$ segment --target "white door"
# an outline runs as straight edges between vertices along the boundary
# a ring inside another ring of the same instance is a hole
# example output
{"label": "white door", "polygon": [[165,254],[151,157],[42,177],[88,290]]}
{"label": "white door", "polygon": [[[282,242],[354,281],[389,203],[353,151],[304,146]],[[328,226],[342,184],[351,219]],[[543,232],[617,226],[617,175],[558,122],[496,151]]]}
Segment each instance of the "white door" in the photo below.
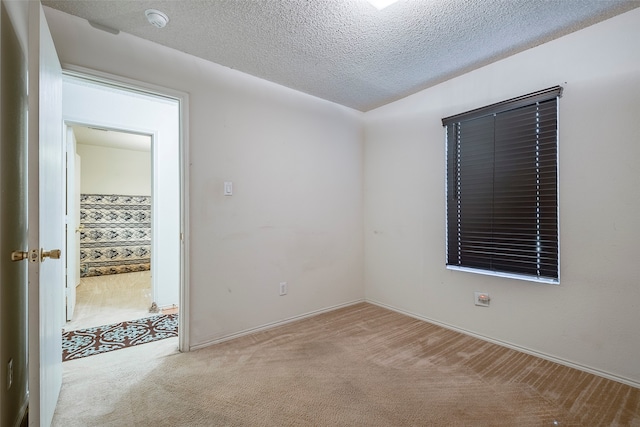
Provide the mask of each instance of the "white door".
{"label": "white door", "polygon": [[76,302],[76,289],[80,280],[79,250],[80,236],[80,194],[79,190],[80,178],[80,158],[76,152],[76,142],[72,127],[66,127],[66,252],[66,273],[65,277],[66,281],[66,321],[72,320]]}
{"label": "white door", "polygon": [[40,2],[29,2],[28,58],[29,80],[28,147],[28,206],[29,252],[33,258],[29,263],[28,273],[29,287],[28,303],[29,339],[29,424],[36,426],[50,426],[62,382],[61,335],[63,322],[64,286],[64,259],[54,259],[57,250],[64,248],[64,188],[63,165],[61,71],[59,62]]}

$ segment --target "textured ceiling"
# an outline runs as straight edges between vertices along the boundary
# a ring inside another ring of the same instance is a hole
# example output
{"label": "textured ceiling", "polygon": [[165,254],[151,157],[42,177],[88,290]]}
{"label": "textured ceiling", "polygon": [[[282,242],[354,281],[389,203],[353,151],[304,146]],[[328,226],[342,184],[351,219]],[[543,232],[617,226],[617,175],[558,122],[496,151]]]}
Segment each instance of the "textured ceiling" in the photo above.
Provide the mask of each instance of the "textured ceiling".
{"label": "textured ceiling", "polygon": [[[379,12],[365,0],[100,0],[42,0],[44,5],[84,18],[99,24],[144,38],[246,73],[362,111],[370,110],[471,70],[640,6],[640,0],[401,0]],[[163,29],[154,28],[146,20],[144,11],[149,8],[159,9],[169,16],[171,22]]]}

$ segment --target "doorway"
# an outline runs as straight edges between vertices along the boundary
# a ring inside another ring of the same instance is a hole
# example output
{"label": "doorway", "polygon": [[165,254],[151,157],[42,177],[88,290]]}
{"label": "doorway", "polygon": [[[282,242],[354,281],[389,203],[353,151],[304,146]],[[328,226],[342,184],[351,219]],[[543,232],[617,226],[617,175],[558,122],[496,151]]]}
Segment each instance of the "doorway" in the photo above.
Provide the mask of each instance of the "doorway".
{"label": "doorway", "polygon": [[[104,272],[135,273],[142,282],[147,278],[151,282],[145,296],[149,304],[138,308],[149,317],[152,303],[158,312],[179,307],[186,291],[184,287],[185,228],[184,199],[185,183],[182,163],[183,153],[181,123],[185,99],[172,97],[99,76],[71,71],[63,73],[63,121],[74,135],[82,169],[109,169],[107,162],[121,167],[124,162],[132,162],[134,157],[147,157],[147,166],[133,167],[137,172],[130,175],[112,170],[105,176],[92,179],[126,182],[134,189],[119,190],[112,186],[99,186],[79,194],[88,202],[106,195],[112,198],[122,196],[116,204],[134,215],[144,215],[143,205],[147,202],[151,219],[149,230],[132,230],[143,238],[147,232],[149,239],[149,250],[144,250],[144,242],[139,241],[135,248],[121,248],[117,250],[99,250],[118,259],[125,252],[130,261],[137,252],[141,262],[118,264],[115,258],[102,265],[91,264],[86,257],[78,261],[78,269],[85,276],[109,276]],[[106,145],[84,144],[83,133],[113,137],[126,146],[115,147]],[[187,350],[186,339],[183,335],[183,307],[180,308],[180,350]],[[126,159],[109,157],[115,150],[130,149],[132,145],[138,148],[129,152]],[[104,151],[89,166],[82,158],[92,151]],[[134,207],[122,206],[127,196],[135,196]],[[140,174],[147,174],[148,189],[140,190],[144,184]],[[111,149],[111,154],[105,156],[104,149]],[[67,288],[67,301],[71,292]],[[110,216],[114,212],[108,209]],[[148,268],[143,268],[146,261]]]}
{"label": "doorway", "polygon": [[[151,199],[152,195],[151,136],[81,125],[71,125],[67,131],[67,215],[75,220],[68,220],[67,269],[76,274],[68,274],[66,302],[67,321],[65,331],[83,329],[139,319],[168,311],[167,307],[159,308],[154,300],[151,279]],[[168,308],[177,313],[178,300]]]}

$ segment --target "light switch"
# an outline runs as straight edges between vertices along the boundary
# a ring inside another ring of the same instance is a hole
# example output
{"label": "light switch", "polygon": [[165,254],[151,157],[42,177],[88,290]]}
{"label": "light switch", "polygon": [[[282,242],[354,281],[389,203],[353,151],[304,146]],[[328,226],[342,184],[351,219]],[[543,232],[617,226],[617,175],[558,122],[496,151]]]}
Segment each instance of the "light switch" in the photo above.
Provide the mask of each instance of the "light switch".
{"label": "light switch", "polygon": [[224,194],[225,196],[229,196],[233,195],[233,183],[229,181],[225,181],[224,184]]}

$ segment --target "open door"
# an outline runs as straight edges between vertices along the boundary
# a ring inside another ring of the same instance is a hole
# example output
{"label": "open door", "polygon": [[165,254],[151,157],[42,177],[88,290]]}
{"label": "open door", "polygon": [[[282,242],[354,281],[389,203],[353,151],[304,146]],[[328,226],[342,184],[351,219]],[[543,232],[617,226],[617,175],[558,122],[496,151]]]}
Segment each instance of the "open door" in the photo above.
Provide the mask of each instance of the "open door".
{"label": "open door", "polygon": [[64,318],[64,261],[60,250],[64,248],[64,148],[62,142],[62,74],[60,65],[40,1],[29,2],[28,25],[29,112],[28,117],[28,227],[29,258],[28,277],[29,412],[29,424],[36,426],[50,426],[62,382],[62,347],[61,334]]}
{"label": "open door", "polygon": [[74,133],[72,127],[66,127],[66,242],[66,272],[65,276],[66,282],[66,291],[65,295],[66,305],[66,321],[72,320],[76,303],[76,288],[80,282],[80,177],[80,158],[76,152],[76,142]]}

